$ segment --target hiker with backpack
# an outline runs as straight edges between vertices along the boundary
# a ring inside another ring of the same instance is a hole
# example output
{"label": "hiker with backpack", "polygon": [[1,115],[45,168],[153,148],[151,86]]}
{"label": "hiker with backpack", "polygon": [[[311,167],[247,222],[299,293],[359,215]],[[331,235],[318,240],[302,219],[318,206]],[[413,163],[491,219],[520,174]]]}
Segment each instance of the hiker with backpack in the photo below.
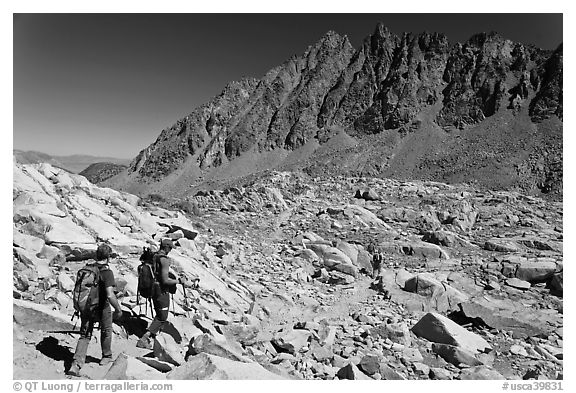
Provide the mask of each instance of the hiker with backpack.
{"label": "hiker with backpack", "polygon": [[[76,310],[75,315],[79,315],[81,319],[80,336],[73,358],[72,365],[66,374],[74,376],[80,376],[80,370],[85,362],[87,351],[92,335],[94,324],[98,321],[101,332],[101,341],[102,357],[99,365],[106,365],[112,362],[112,353],[111,349],[113,329],[112,325],[113,319],[121,318],[122,310],[114,293],[115,281],[113,273],[109,267],[109,261],[113,251],[110,246],[103,243],[98,246],[96,253],[96,263],[87,265],[78,272],[73,295],[73,302]],[[110,305],[115,309],[113,314]]]}
{"label": "hiker with backpack", "polygon": [[[140,348],[152,349],[153,339],[163,328],[168,316],[170,304],[170,294],[176,293],[176,285],[185,283],[183,279],[170,277],[169,270],[171,262],[168,255],[174,247],[173,242],[169,239],[162,239],[160,245],[160,250],[152,256],[152,266],[146,266],[146,261],[143,260],[139,268],[139,280],[138,291],[140,295],[151,300],[154,309],[155,315],[146,332],[139,340],[136,346]],[[153,281],[149,283],[151,272]]]}
{"label": "hiker with backpack", "polygon": [[377,278],[382,272],[383,256],[381,252],[377,249],[375,249],[374,252],[372,259],[373,273],[373,278]]}

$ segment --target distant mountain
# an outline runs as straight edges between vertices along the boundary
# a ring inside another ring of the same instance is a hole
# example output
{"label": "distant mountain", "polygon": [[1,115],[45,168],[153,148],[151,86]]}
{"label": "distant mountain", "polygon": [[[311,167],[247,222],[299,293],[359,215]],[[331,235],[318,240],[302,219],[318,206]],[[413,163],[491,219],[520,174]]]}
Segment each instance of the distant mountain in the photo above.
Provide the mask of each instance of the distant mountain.
{"label": "distant mountain", "polygon": [[110,178],[127,169],[127,165],[116,164],[109,162],[101,162],[92,164],[85,169],[81,172],[79,174],[87,178],[92,184],[97,184]]}
{"label": "distant mountain", "polygon": [[331,31],[300,55],[271,70],[261,79],[246,79],[228,84],[221,94],[162,131],[156,141],[138,154],[127,170],[109,180],[107,185],[132,192],[155,192],[164,194],[187,195],[197,186],[214,182],[223,182],[269,169],[288,170],[298,169],[310,174],[386,177],[474,183],[481,187],[520,190],[524,192],[562,196],[563,47],[548,51],[508,40],[495,33],[479,33],[464,43],[451,44],[445,35],[433,33],[395,35],[379,24],[358,50],[354,49],[347,38]]}
{"label": "distant mountain", "polygon": [[80,173],[94,163],[108,163],[122,165],[126,165],[131,161],[128,159],[122,159],[107,157],[99,157],[87,155],[54,156],[45,153],[34,151],[13,150],[14,157],[16,158],[17,162],[24,164],[41,163],[45,162],[73,173]]}

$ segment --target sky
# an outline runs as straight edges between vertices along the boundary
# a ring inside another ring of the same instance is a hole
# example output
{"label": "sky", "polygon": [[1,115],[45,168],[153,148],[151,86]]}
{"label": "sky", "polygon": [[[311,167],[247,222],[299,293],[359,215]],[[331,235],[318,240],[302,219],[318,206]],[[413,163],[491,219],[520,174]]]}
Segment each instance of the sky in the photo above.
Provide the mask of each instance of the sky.
{"label": "sky", "polygon": [[155,140],[161,131],[219,93],[228,82],[248,76],[258,78],[293,55],[301,54],[329,30],[348,36],[354,47],[359,48],[363,39],[373,32],[377,23],[382,22],[394,33],[427,31],[444,33],[453,42],[463,42],[479,31],[496,31],[506,38],[546,49],[554,49],[562,42],[563,14],[372,14],[13,14],[13,148],[23,150],[35,150],[54,155],[84,154],[131,159]]}

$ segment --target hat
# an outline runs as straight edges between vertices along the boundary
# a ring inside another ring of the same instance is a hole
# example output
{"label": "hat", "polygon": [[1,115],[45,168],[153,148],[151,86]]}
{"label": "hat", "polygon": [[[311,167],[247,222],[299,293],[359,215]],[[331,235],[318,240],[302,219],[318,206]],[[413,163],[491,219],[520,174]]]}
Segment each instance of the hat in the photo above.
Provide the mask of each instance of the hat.
{"label": "hat", "polygon": [[97,262],[103,264],[107,263],[109,258],[111,257],[113,253],[112,249],[109,245],[105,243],[101,243],[98,247],[96,251],[96,258]]}
{"label": "hat", "polygon": [[164,237],[161,241],[160,246],[161,248],[168,247],[172,249],[174,248],[174,245],[171,239],[165,238]]}

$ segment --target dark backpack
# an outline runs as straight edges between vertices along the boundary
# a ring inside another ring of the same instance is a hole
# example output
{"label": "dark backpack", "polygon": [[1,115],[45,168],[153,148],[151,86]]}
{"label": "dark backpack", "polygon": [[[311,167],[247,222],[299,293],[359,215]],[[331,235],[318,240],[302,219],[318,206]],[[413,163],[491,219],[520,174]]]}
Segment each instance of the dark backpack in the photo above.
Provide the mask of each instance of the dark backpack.
{"label": "dark backpack", "polygon": [[97,311],[100,303],[99,294],[100,290],[99,286],[100,278],[100,268],[95,264],[88,264],[80,269],[77,274],[75,285],[73,292],[73,302],[75,313],[85,318],[95,318],[97,315]]}
{"label": "dark backpack", "polygon": [[145,248],[143,253],[140,258],[141,263],[138,267],[138,294],[147,299],[155,297],[159,288],[159,285],[157,277],[155,258],[156,254],[148,248]]}

